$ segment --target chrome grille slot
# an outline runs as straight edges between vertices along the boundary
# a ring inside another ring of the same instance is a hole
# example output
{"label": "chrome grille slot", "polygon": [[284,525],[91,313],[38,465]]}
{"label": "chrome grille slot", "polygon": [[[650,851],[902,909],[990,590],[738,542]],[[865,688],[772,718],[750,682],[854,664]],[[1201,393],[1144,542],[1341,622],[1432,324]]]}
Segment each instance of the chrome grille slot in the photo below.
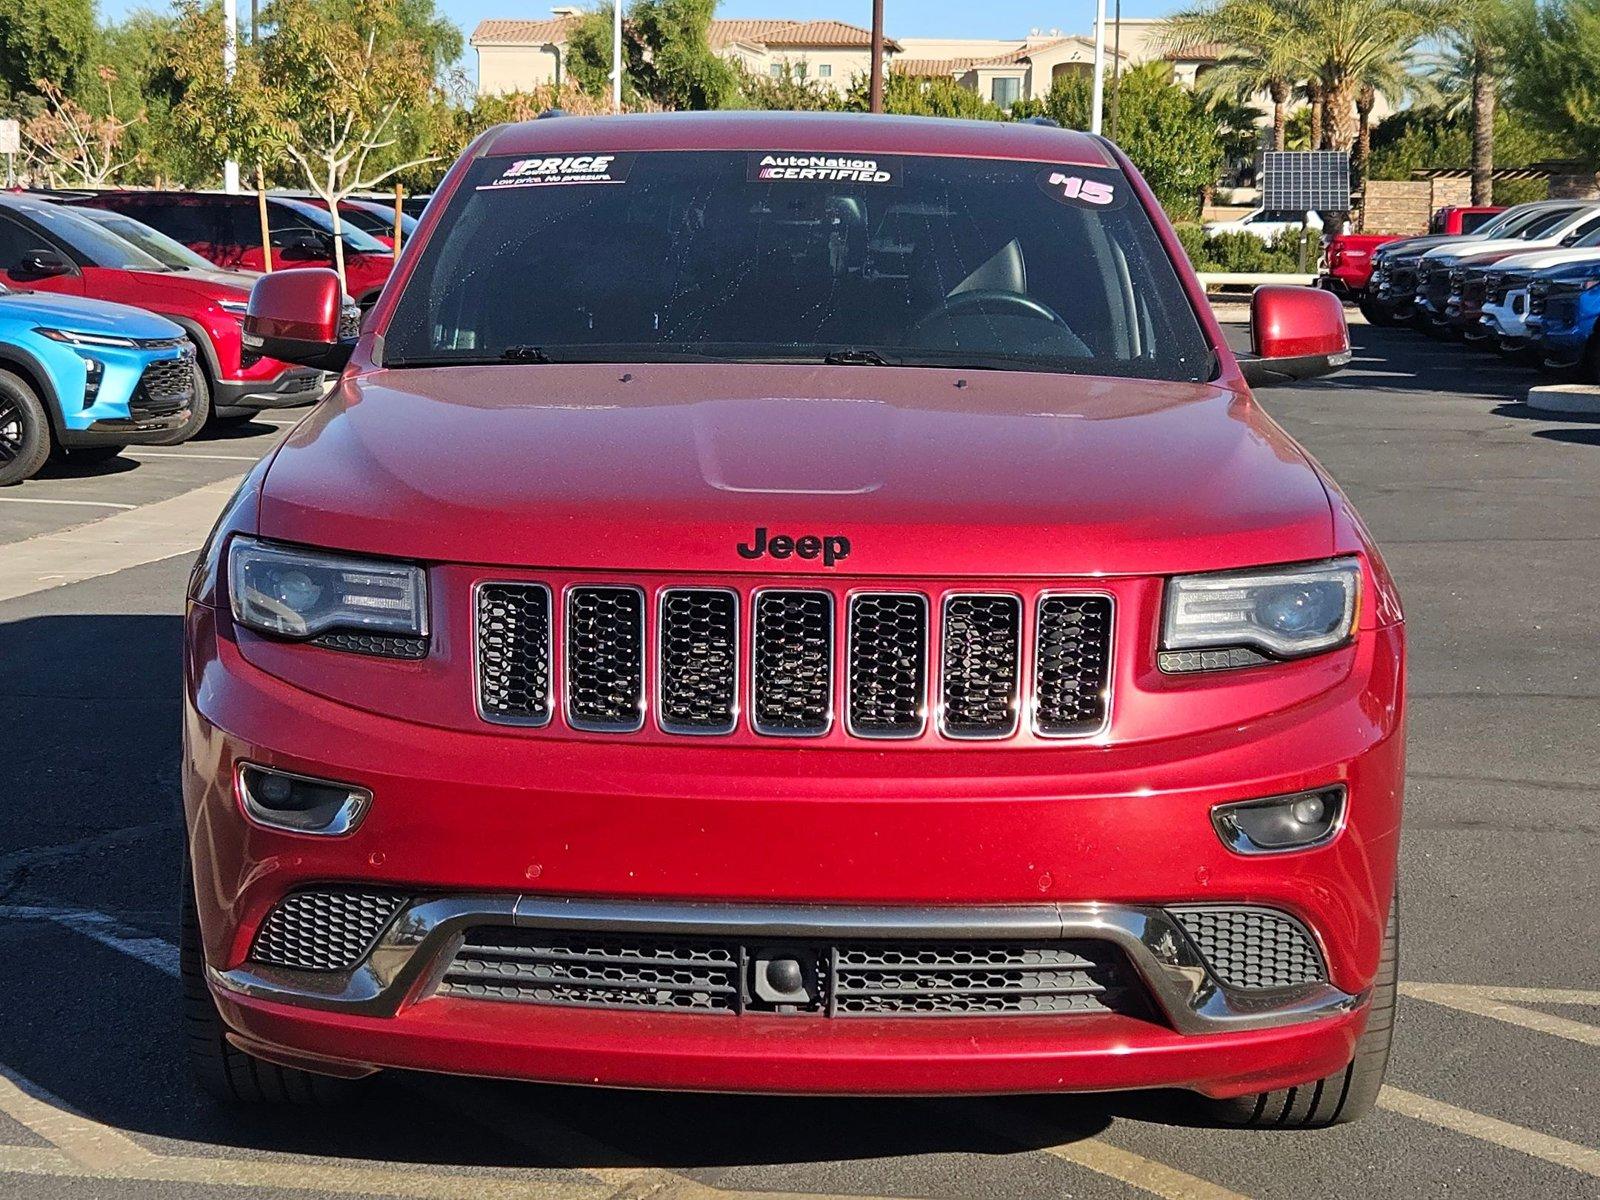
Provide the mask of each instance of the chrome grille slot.
{"label": "chrome grille slot", "polygon": [[1016,595],[962,594],[946,597],[943,608],[940,726],[944,735],[955,738],[997,738],[1009,736],[1017,728],[1020,674],[1021,601]]}
{"label": "chrome grille slot", "polygon": [[570,589],[566,598],[565,659],[565,691],[568,723],[575,729],[614,732],[629,732],[642,727],[644,713],[644,596],[639,588],[620,586],[583,586]]}
{"label": "chrome grille slot", "polygon": [[1033,674],[1033,718],[1035,731],[1045,736],[1086,736],[1101,730],[1107,717],[1109,692],[1109,656],[1112,602],[1107,596],[1046,595],[1038,599]]}
{"label": "chrome grille slot", "polygon": [[779,736],[816,736],[826,733],[833,723],[833,598],[829,592],[805,590],[770,590],[757,593],[754,604],[752,670],[752,724],[757,733]]}
{"label": "chrome grille slot", "polygon": [[551,593],[543,584],[487,583],[478,588],[476,647],[480,712],[487,720],[499,723],[538,726],[546,724],[552,716]]}
{"label": "chrome grille slot", "polygon": [[733,731],[737,721],[738,669],[737,594],[724,589],[683,589],[663,590],[659,600],[658,666],[659,724],[667,732],[689,734],[724,734]]}
{"label": "chrome grille slot", "polygon": [[856,594],[849,599],[847,721],[850,734],[863,737],[916,737],[926,725],[927,628],[928,604],[921,594]]}

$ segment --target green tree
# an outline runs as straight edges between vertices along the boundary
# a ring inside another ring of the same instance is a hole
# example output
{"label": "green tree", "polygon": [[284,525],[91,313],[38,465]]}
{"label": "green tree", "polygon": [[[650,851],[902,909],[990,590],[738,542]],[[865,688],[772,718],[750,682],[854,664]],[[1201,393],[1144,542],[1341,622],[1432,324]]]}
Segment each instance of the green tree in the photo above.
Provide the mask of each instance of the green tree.
{"label": "green tree", "polygon": [[717,0],[637,0],[629,14],[631,31],[642,51],[638,64],[632,68],[643,78],[643,90],[657,103],[668,109],[707,110],[725,108],[736,101],[739,91],[739,70],[710,48],[709,31]]}
{"label": "green tree", "polygon": [[1513,97],[1522,102],[1527,121],[1562,141],[1590,167],[1600,166],[1600,0],[1519,0],[1508,17],[1505,50]]}
{"label": "green tree", "polygon": [[[1176,217],[1194,217],[1198,213],[1202,192],[1216,184],[1224,166],[1225,152],[1217,121],[1207,110],[1205,100],[1172,81],[1170,65],[1156,60],[1134,68],[1122,74],[1118,137],[1118,143],[1136,165],[1164,207]],[[1046,102],[1051,116],[1065,126],[1084,130],[1090,127],[1091,80],[1072,76],[1056,81]]]}
{"label": "green tree", "polygon": [[[1415,107],[1392,114],[1374,127],[1369,178],[1405,180],[1427,168],[1463,168],[1472,165],[1473,133],[1469,113],[1461,109],[1453,113],[1438,107]],[[1568,143],[1535,124],[1515,103],[1497,108],[1493,136],[1496,156],[1502,166],[1513,168],[1569,157],[1573,151]],[[1501,181],[1495,185],[1498,202],[1509,204],[1542,197],[1546,188],[1542,181]]]}
{"label": "green tree", "polygon": [[1286,150],[1288,106],[1309,56],[1297,40],[1299,32],[1289,25],[1284,12],[1275,5],[1225,3],[1180,11],[1169,20],[1166,44],[1177,52],[1217,41],[1229,47],[1217,65],[1200,80],[1200,91],[1213,106],[1225,100],[1248,104],[1257,94],[1266,92],[1272,105],[1271,149]]}
{"label": "green tree", "polygon": [[[884,111],[891,114],[932,116],[952,118],[994,120],[1004,120],[1007,113],[971,89],[962,86],[952,78],[922,78],[891,72],[885,78]],[[849,111],[870,112],[869,80],[865,75],[853,80],[843,105]]]}
{"label": "green tree", "polygon": [[241,50],[233,80],[224,79],[220,61],[222,26],[217,7],[186,9],[177,32],[175,69],[186,90],[179,111],[186,126],[218,153],[262,168],[288,166],[299,182],[328,204],[334,227],[335,266],[343,279],[344,259],[337,202],[357,191],[373,189],[412,167],[441,156],[432,152],[394,161],[404,133],[399,117],[429,104],[438,94],[429,55],[404,24],[399,0],[341,0],[345,20],[329,21],[327,7],[318,0],[275,0],[262,11],[261,37]]}
{"label": "green tree", "polygon": [[1356,103],[1363,88],[1399,77],[1420,41],[1438,33],[1455,17],[1463,0],[1207,0],[1179,14],[1176,26],[1187,41],[1212,40],[1242,44],[1246,57],[1233,65],[1239,67],[1235,88],[1248,81],[1247,68],[1266,80],[1289,78],[1305,90],[1314,108],[1313,127],[1319,147],[1350,151],[1358,138]]}
{"label": "green tree", "polygon": [[778,111],[829,111],[844,108],[845,98],[817,79],[800,76],[786,63],[778,75],[744,74],[739,83],[740,102],[744,108]]}
{"label": "green tree", "polygon": [[37,94],[37,81],[44,80],[71,92],[87,62],[95,31],[95,0],[0,0],[0,100],[20,94]]}

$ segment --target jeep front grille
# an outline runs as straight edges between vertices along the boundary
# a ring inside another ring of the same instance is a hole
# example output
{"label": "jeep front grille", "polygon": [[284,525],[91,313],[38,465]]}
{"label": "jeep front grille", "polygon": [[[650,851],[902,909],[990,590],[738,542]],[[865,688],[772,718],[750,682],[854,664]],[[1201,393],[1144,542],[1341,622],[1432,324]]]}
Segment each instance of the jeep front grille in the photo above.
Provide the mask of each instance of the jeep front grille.
{"label": "jeep front grille", "polygon": [[1319,949],[1304,925],[1284,912],[1273,909],[1242,906],[1209,905],[1171,908],[1171,912],[1219,981],[1231,988],[1246,990],[1282,988],[1321,981],[1327,977]]}
{"label": "jeep front grille", "polygon": [[[1143,993],[1121,954],[1109,943],[1085,941],[800,941],[720,936],[686,939],[666,934],[577,934],[532,928],[478,927],[470,929],[443,975],[438,991],[447,995],[558,1006],[667,1011],[733,1016],[746,1012],[794,1013],[837,1018],[1120,1013],[1143,1016],[1149,1011]],[[775,997],[760,986],[763,965],[778,958],[796,963],[803,986],[791,995]]]}
{"label": "jeep front grille", "polygon": [[861,737],[915,737],[923,731],[926,723],[927,635],[927,600],[919,594],[857,594],[850,598],[849,618],[847,717],[850,732]]}
{"label": "jeep front grille", "polygon": [[793,736],[814,736],[826,733],[832,724],[833,664],[833,597],[829,592],[802,590],[772,590],[759,592],[755,597],[752,704],[752,724],[757,733]]}
{"label": "jeep front grille", "polygon": [[855,590],[847,586],[772,588],[558,584],[495,581],[479,584],[474,595],[478,713],[492,723],[537,727],[561,717],[569,729],[622,735],[650,726],[668,735],[730,735],[743,728],[766,737],[811,738],[835,734],[864,739],[1004,739],[1026,729],[1042,739],[1095,736],[1108,725],[1114,605],[1109,595],[1044,591],[1028,597],[1010,591]]}
{"label": "jeep front grille", "polygon": [[569,590],[566,607],[566,685],[568,722],[576,729],[628,733],[641,727],[644,717],[644,596],[634,587],[588,586]]}
{"label": "jeep front grille", "polygon": [[964,595],[947,596],[943,611],[942,694],[941,729],[948,736],[960,738],[993,738],[1009,736],[1018,724],[1021,635],[1021,602],[1015,595]]}
{"label": "jeep front grille", "polygon": [[537,726],[546,724],[552,716],[551,589],[541,584],[498,583],[481,585],[477,594],[476,627],[479,705],[484,718],[500,723]]}
{"label": "jeep front grille", "polygon": [[663,591],[659,604],[659,720],[666,732],[693,734],[727,734],[735,729],[738,712],[738,596],[727,589],[674,588]]}

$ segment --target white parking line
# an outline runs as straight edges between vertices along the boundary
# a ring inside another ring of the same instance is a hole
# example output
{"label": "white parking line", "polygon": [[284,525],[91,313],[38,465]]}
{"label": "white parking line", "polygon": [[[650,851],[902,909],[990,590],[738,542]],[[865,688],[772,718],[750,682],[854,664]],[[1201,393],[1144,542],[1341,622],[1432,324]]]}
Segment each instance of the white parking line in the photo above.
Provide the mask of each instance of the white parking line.
{"label": "white parking line", "polygon": [[156,936],[128,930],[112,918],[97,911],[72,908],[0,905],[0,919],[47,920],[73,930],[176,978],[180,973],[177,949],[169,942]]}
{"label": "white parking line", "polygon": [[1379,1096],[1379,1106],[1390,1111],[1595,1177],[1600,1179],[1600,1151],[1557,1138],[1390,1086],[1385,1086]]}
{"label": "white parking line", "polygon": [[237,486],[240,476],[234,476],[131,511],[120,512],[90,523],[8,544],[0,561],[0,601],[109,574],[196,550],[205,540],[219,512]]}
{"label": "white parking line", "polygon": [[129,510],[137,507],[130,504],[110,502],[100,502],[84,500],[15,496],[0,496],[0,503],[16,503],[75,506]]}
{"label": "white parking line", "polygon": [[1600,1006],[1600,991],[1583,991],[1513,987],[1482,987],[1429,983],[1402,983],[1399,989],[1402,995],[1474,1015],[1501,1021],[1589,1046],[1600,1047],[1600,1027],[1508,1003],[1511,999],[1534,1003]]}

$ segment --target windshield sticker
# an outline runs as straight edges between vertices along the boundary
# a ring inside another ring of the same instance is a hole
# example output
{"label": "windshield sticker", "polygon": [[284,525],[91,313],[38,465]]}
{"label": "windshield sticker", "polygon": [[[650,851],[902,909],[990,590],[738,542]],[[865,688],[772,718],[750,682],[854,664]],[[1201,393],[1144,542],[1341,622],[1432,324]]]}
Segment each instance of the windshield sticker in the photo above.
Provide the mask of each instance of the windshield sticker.
{"label": "windshield sticker", "polygon": [[748,178],[750,182],[805,181],[840,183],[859,183],[898,186],[902,179],[901,159],[892,157],[856,157],[822,154],[766,153],[751,155]]}
{"label": "windshield sticker", "polygon": [[512,161],[499,178],[487,184],[478,186],[477,190],[496,190],[510,188],[570,185],[622,183],[626,181],[635,156],[631,154],[580,154],[571,155],[525,158]]}
{"label": "windshield sticker", "polygon": [[1126,199],[1126,185],[1111,180],[1090,178],[1078,171],[1059,168],[1048,168],[1039,175],[1039,183],[1043,190],[1055,200],[1074,206],[1108,211],[1122,206]]}

